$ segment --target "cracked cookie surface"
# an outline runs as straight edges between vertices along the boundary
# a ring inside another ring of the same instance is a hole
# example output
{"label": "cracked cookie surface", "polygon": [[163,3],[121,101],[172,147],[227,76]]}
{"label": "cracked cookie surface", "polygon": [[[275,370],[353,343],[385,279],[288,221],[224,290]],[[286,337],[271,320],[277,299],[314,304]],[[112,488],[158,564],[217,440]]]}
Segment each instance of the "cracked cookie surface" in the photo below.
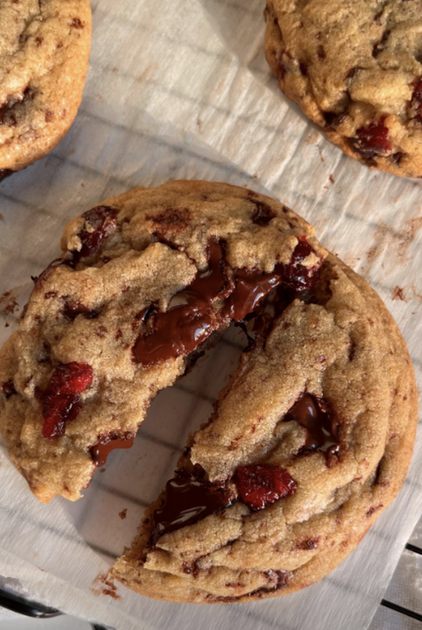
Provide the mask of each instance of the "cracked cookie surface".
{"label": "cracked cookie surface", "polygon": [[334,142],[340,146],[345,153],[369,166],[401,176],[421,177],[422,171],[422,17],[418,0],[346,0],[268,0],[265,15],[267,26],[265,48],[267,60],[282,90],[288,98],[297,102],[308,117]]}
{"label": "cracked cookie surface", "polygon": [[233,321],[243,322],[253,340],[217,401],[213,416],[191,439],[174,478],[147,512],[136,539],[112,569],[116,578],[143,595],[176,601],[209,602],[248,601],[292,592],[321,578],[352,550],[383,509],[392,501],[405,477],[413,446],[417,419],[415,376],[405,344],[385,306],[368,285],[335,257],[328,253],[313,236],[313,228],[282,204],[251,191],[222,184],[182,181],[151,189],[138,189],[108,200],[72,221],[65,229],[62,243],[63,255],[38,278],[19,328],[0,351],[0,429],[11,457],[40,501],[49,501],[55,493],[76,500],[110,449],[129,446],[154,395],[184,373],[196,351]]}
{"label": "cracked cookie surface", "polygon": [[76,115],[81,99],[87,71],[91,36],[91,16],[89,0],[3,0],[0,4],[0,21],[1,25],[0,46],[0,177],[21,169],[50,152],[67,132]]}

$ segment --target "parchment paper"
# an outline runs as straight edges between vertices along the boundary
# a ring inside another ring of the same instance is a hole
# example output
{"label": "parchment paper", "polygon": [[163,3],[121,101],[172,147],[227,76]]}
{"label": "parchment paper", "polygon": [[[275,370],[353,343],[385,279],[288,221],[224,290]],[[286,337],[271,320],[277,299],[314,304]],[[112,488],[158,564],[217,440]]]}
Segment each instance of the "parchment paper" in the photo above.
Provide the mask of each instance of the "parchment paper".
{"label": "parchment paper", "polygon": [[[411,351],[419,386],[421,381],[422,280],[421,183],[371,171],[347,157],[327,141],[279,91],[263,57],[263,0],[124,0],[94,0],[94,33],[90,72],[80,112],[69,134],[51,155],[0,184],[0,343],[6,340],[31,289],[30,276],[39,274],[58,253],[59,236],[68,220],[109,196],[139,185],[152,186],[176,178],[209,179],[246,186],[280,199],[316,226],[318,239],[365,277],[379,293],[398,322]],[[200,627],[241,630],[280,628],[284,630],[352,630],[368,628],[401,553],[421,512],[421,438],[419,433],[410,474],[396,502],[376,523],[357,550],[344,563],[321,582],[295,595],[257,603],[209,606],[181,605],[156,602],[106,584],[99,578],[134,535],[146,504],[153,500],[171,474],[189,431],[207,418],[216,395],[237,362],[236,334],[229,333],[231,343],[221,343],[193,373],[157,397],[132,450],[112,453],[104,473],[97,472],[85,498],[73,505],[57,498],[48,506],[39,504],[11,464],[4,447],[0,445],[0,574],[12,589],[76,615],[120,629],[195,630]]]}

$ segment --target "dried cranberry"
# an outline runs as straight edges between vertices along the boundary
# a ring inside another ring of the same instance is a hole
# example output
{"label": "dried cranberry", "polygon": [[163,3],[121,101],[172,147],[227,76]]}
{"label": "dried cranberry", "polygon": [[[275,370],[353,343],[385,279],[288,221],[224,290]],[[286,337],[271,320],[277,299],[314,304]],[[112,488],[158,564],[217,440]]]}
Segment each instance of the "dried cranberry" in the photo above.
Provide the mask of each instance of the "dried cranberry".
{"label": "dried cranberry", "polygon": [[237,469],[233,478],[238,490],[241,500],[253,510],[260,510],[273,503],[281,498],[291,495],[296,491],[297,487],[296,483],[292,478],[287,470],[276,466],[264,464],[265,465],[252,465],[241,467]]}
{"label": "dried cranberry", "polygon": [[116,219],[118,210],[105,206],[99,206],[84,213],[83,216],[89,229],[85,228],[78,235],[81,241],[82,246],[79,252],[74,251],[74,259],[76,263],[82,258],[89,256],[96,252],[100,247],[102,242],[116,227],[117,223]]}
{"label": "dried cranberry", "polygon": [[[301,236],[293,253],[290,262],[286,265],[277,265],[276,268],[283,267],[282,278],[283,282],[290,285],[297,291],[303,291],[311,289],[316,283],[319,278],[319,269],[323,260],[315,252],[311,246],[307,241],[306,236]],[[303,266],[302,261],[312,254],[315,254],[319,259],[317,265],[313,267]]]}
{"label": "dried cranberry", "polygon": [[392,146],[389,137],[389,129],[384,125],[385,117],[383,117],[376,123],[372,123],[368,126],[359,128],[356,133],[358,137],[349,139],[351,148],[358,153],[362,157],[368,159],[378,156],[389,154],[392,150]]}
{"label": "dried cranberry", "polygon": [[82,363],[72,362],[67,364],[59,364],[52,376],[49,385],[42,395],[44,424],[42,430],[43,436],[51,440],[53,437],[64,434],[66,421],[74,420],[80,412],[80,393],[87,389],[90,385],[92,381],[93,373],[91,366]]}

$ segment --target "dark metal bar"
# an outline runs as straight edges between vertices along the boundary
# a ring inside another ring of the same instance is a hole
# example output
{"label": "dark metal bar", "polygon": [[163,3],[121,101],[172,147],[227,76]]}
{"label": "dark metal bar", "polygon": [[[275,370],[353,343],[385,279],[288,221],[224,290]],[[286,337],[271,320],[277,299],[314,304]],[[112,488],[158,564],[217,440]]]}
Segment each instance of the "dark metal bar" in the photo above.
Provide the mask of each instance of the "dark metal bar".
{"label": "dark metal bar", "polygon": [[422,555],[422,548],[416,546],[409,543],[407,543],[405,547],[406,549],[418,554]]}
{"label": "dark metal bar", "polygon": [[397,612],[417,620],[422,622],[422,615],[420,614],[393,603],[383,599],[380,604]]}
{"label": "dark metal bar", "polygon": [[1,589],[0,590],[0,607],[2,607],[17,613],[31,617],[38,618],[47,618],[62,615],[62,613],[56,609],[45,606],[36,602],[30,601]]}

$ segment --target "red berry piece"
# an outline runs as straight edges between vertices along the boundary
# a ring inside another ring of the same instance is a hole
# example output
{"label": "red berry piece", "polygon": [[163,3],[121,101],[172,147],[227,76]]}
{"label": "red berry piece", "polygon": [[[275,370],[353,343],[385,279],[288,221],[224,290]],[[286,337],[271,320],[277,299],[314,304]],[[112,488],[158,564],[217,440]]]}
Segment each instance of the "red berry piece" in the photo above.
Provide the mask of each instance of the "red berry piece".
{"label": "red berry piece", "polygon": [[265,465],[251,465],[238,468],[236,471],[233,479],[237,487],[241,501],[253,510],[260,510],[273,503],[281,498],[291,495],[296,491],[297,485],[290,475],[287,470],[276,466],[264,464]]}
{"label": "red berry piece", "polygon": [[103,240],[116,228],[117,224],[116,218],[117,216],[117,210],[106,206],[99,206],[84,213],[84,218],[87,226],[78,234],[82,244],[80,252],[74,252],[74,261],[77,262],[82,258],[87,257],[99,250]]}
{"label": "red berry piece", "polygon": [[42,431],[44,438],[52,439],[57,436],[64,434],[66,421],[74,420],[80,412],[80,394],[91,385],[93,374],[91,366],[82,363],[72,362],[67,364],[59,364],[52,376],[46,391],[42,394],[44,423]]}
{"label": "red berry piece", "polygon": [[392,150],[392,146],[389,137],[389,130],[384,124],[385,118],[381,118],[377,123],[372,123],[367,127],[362,127],[356,131],[357,138],[349,138],[351,148],[364,158],[371,158],[389,154]]}
{"label": "red berry piece", "polygon": [[301,236],[298,243],[293,252],[291,260],[287,265],[277,265],[276,268],[283,267],[282,276],[283,282],[289,284],[297,291],[302,291],[311,289],[316,283],[319,278],[319,269],[323,260],[317,255],[319,260],[317,267],[307,267],[302,264],[303,260],[315,252],[311,246],[307,241],[306,236]]}

